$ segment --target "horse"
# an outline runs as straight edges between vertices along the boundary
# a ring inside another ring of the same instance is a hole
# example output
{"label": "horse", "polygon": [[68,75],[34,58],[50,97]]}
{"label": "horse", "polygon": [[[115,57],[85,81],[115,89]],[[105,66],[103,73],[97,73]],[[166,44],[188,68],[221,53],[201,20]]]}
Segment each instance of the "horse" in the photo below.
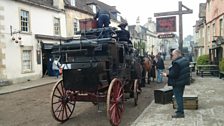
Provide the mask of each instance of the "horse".
{"label": "horse", "polygon": [[[145,82],[149,84],[150,84],[150,75],[153,64],[153,61],[150,56],[146,55],[143,57],[142,58],[142,64],[143,70],[142,74],[143,78],[142,77],[143,84]],[[147,81],[144,80],[147,78]]]}

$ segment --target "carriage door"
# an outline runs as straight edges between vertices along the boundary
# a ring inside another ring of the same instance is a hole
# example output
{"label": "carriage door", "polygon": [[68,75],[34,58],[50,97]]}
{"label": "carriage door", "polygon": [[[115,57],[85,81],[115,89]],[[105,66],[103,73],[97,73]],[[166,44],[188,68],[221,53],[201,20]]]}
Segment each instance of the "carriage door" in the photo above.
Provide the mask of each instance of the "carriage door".
{"label": "carriage door", "polygon": [[119,47],[119,53],[118,51],[119,55],[119,63],[124,63],[124,46],[122,45],[120,46]]}

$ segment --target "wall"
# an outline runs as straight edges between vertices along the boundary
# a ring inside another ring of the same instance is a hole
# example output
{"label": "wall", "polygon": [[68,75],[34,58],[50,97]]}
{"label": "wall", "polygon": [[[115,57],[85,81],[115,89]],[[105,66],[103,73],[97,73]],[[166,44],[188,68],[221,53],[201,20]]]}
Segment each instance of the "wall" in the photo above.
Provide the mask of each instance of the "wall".
{"label": "wall", "polygon": [[[54,35],[53,28],[53,21],[54,17],[58,17],[60,18],[61,28],[61,36],[66,36],[65,17],[66,16],[62,13],[57,12],[49,9],[46,9],[30,5],[27,5],[22,3],[9,0],[6,1],[1,1],[1,6],[5,7],[3,12],[2,13],[4,17],[4,21],[2,25],[6,28],[3,31],[4,38],[1,41],[5,44],[5,48],[4,50],[5,54],[5,58],[3,62],[6,67],[6,73],[7,79],[15,83],[18,82],[22,82],[26,80],[30,80],[40,78],[42,75],[42,64],[37,64],[37,59],[36,55],[37,51],[37,41],[35,38],[35,34],[52,35]],[[15,41],[12,41],[11,31],[10,30],[10,26],[12,26],[12,31],[18,31],[20,28],[20,17],[19,15],[20,9],[25,9],[23,10],[29,11],[30,21],[30,32],[28,33],[24,33],[16,34],[12,35],[16,38],[18,38],[18,36],[21,36],[22,40],[18,43],[15,43]],[[31,48],[32,50],[32,72],[27,73],[23,73],[22,70],[22,58],[21,53],[23,48]]]}
{"label": "wall", "polygon": [[2,81],[6,79],[7,78],[6,75],[6,67],[4,63],[5,57],[5,52],[4,54],[5,47],[5,43],[3,43],[3,40],[5,36],[3,33],[5,28],[4,24],[3,26],[4,20],[4,15],[2,15],[2,13],[4,10],[5,9],[4,6],[0,5],[0,81]]}
{"label": "wall", "polygon": [[[215,39],[213,36],[217,36],[221,35],[218,33],[220,33],[219,28],[220,24],[219,26],[219,20],[222,19],[223,19],[223,21],[224,23],[224,19],[223,17],[224,13],[224,9],[223,4],[224,6],[224,0],[211,0],[210,3],[210,7],[209,7],[207,2],[206,13],[206,20],[207,26],[210,26],[210,48],[211,46],[211,41]],[[215,22],[215,35],[213,35],[213,25]],[[223,25],[224,25],[224,24],[221,24]],[[208,30],[207,32],[209,32]]]}

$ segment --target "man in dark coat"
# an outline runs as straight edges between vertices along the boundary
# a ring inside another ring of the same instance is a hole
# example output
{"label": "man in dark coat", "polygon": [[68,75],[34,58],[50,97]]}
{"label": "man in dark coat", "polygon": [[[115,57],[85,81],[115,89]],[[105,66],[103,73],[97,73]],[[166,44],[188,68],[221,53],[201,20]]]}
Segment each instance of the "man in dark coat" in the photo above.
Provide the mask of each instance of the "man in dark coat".
{"label": "man in dark coat", "polygon": [[130,35],[129,31],[128,31],[125,29],[128,24],[126,23],[122,23],[117,26],[120,27],[121,31],[120,30],[119,36],[118,36],[120,41],[126,41],[130,44],[132,44],[130,40]]}
{"label": "man in dark coat", "polygon": [[163,78],[162,75],[161,75],[165,68],[164,62],[162,58],[161,59],[161,54],[160,53],[156,55],[157,60],[156,64],[157,74],[157,83],[162,83],[163,82]]}
{"label": "man in dark coat", "polygon": [[175,97],[177,104],[177,109],[176,113],[171,117],[174,118],[184,118],[184,113],[183,96],[184,90],[186,85],[190,83],[190,73],[189,60],[182,56],[181,51],[180,51],[176,49],[172,53],[172,60],[173,60],[171,65],[169,68],[169,74],[165,73],[162,73],[162,74],[164,77],[168,77],[168,86],[172,86],[173,88],[173,93]]}
{"label": "man in dark coat", "polygon": [[98,28],[109,27],[110,21],[110,13],[108,11],[101,9],[99,9],[94,18],[95,20],[98,19],[97,22],[97,26]]}

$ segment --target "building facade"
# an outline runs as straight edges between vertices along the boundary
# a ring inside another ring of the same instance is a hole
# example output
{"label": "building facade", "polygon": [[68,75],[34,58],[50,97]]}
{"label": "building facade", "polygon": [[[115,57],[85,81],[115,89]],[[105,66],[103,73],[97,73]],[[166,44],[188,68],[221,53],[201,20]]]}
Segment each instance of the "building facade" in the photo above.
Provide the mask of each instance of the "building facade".
{"label": "building facade", "polygon": [[71,38],[80,27],[79,24],[79,20],[82,19],[92,18],[95,14],[96,10],[94,8],[95,3],[100,6],[109,8],[111,16],[111,26],[113,25],[117,27],[117,25],[124,21],[114,6],[110,6],[96,0],[88,1],[90,0],[1,0],[0,3],[0,82],[5,81],[15,83],[38,79],[45,75],[49,75],[54,74],[48,69],[51,69],[52,56],[51,53],[53,44],[58,44],[66,40]]}
{"label": "building facade", "polygon": [[[53,36],[66,36],[66,32],[65,27],[60,27],[65,25],[65,16],[64,12],[60,9],[53,5],[53,1],[45,1],[45,3],[41,3],[44,1],[37,0],[34,2],[31,0],[8,0],[6,1],[0,1],[1,15],[1,47],[1,71],[0,69],[1,76],[0,80],[6,80],[13,83],[18,82],[22,82],[27,80],[31,80],[39,78],[42,76],[42,54],[41,49],[40,40],[36,38],[36,34],[40,34],[48,36],[48,35]],[[56,0],[54,2],[58,2]]]}
{"label": "building facade", "polygon": [[219,61],[223,58],[224,54],[223,47],[224,49],[224,22],[223,24],[224,16],[224,1],[222,0],[207,0],[206,3],[201,3],[199,7],[200,7],[199,14],[199,21],[196,22],[196,24],[195,28],[197,39],[195,40],[197,44],[197,47],[201,47],[201,49],[199,48],[195,50],[198,52],[198,56],[205,54],[209,54],[210,58],[210,62],[213,64],[218,64]]}
{"label": "building facade", "polygon": [[144,26],[145,27],[149,30],[147,32],[147,36],[146,51],[148,52],[152,55],[156,55],[158,52],[158,44],[159,40],[157,36],[156,29],[156,24],[153,20],[152,22],[152,18],[150,17],[149,16],[148,21]]}

